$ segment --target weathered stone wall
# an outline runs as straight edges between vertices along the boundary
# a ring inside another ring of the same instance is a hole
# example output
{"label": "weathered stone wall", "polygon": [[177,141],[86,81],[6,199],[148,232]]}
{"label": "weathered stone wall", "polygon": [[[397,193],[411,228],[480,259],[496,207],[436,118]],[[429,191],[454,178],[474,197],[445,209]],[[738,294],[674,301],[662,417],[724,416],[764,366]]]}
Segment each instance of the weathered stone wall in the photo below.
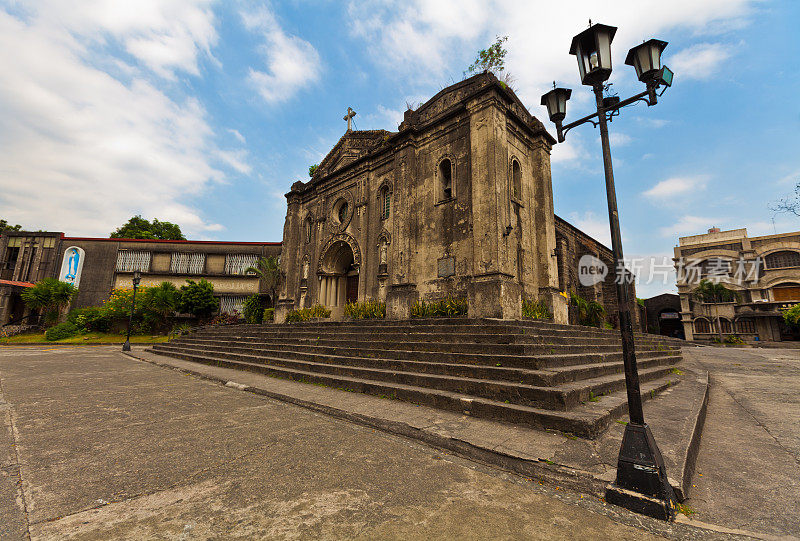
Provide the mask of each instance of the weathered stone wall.
{"label": "weathered stone wall", "polygon": [[[601,243],[559,217],[555,216],[556,248],[555,252],[558,271],[558,287],[562,291],[575,293],[588,300],[596,301],[603,305],[610,323],[616,327],[618,320],[618,304],[616,290],[616,264],[611,250]],[[591,255],[599,259],[607,266],[608,272],[604,280],[592,286],[585,286],[580,283],[578,271],[579,259],[585,255]],[[636,299],[635,283],[630,282],[627,286],[632,323],[635,330],[642,330],[642,319]]]}
{"label": "weathered stone wall", "polygon": [[[549,153],[553,141],[539,121],[530,115],[515,95],[490,74],[481,74],[445,89],[414,111],[408,110],[397,134],[384,131],[347,132],[323,161],[309,183],[296,182],[287,196],[288,208],[284,231],[282,266],[288,277],[279,304],[278,320],[288,309],[322,302],[338,316],[347,297],[386,299],[388,317],[404,318],[417,300],[434,300],[448,296],[467,297],[472,317],[520,318],[522,298],[543,299],[553,308],[559,322],[566,319],[565,301],[558,293],[558,274],[550,258],[555,245]],[[512,163],[517,162],[521,181],[519,193],[512,194]],[[382,190],[391,193],[389,217],[382,216]],[[452,172],[449,198],[440,170]],[[346,288],[358,277],[357,296]],[[345,203],[348,211],[339,212]]]}

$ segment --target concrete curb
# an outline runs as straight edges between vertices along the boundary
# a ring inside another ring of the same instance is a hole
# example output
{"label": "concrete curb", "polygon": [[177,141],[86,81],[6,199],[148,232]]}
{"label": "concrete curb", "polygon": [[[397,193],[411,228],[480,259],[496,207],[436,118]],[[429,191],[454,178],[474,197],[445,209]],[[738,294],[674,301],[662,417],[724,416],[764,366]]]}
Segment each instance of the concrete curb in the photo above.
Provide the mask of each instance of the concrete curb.
{"label": "concrete curb", "polygon": [[[81,347],[92,346],[121,346],[125,343],[124,342],[86,343],[72,343],[50,342],[37,342],[15,343],[0,343],[0,347],[4,346],[25,347],[57,346],[77,346]],[[131,345],[140,346],[149,346],[166,343],[167,342],[135,342]]]}
{"label": "concrete curb", "polygon": [[695,472],[695,468],[699,451],[701,436],[705,422],[710,392],[710,378],[709,373],[705,371],[706,388],[701,406],[695,421],[690,443],[687,449],[681,480],[680,493],[676,495],[680,501],[685,500],[688,496],[692,478]]}

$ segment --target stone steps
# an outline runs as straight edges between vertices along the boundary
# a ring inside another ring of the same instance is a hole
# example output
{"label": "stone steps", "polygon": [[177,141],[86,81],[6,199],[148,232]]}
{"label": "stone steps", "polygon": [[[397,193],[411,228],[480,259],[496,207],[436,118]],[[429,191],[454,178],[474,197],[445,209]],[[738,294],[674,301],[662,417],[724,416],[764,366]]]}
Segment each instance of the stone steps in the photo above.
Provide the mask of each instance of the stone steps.
{"label": "stone steps", "polygon": [[[605,428],[613,417],[624,413],[626,406],[622,357],[617,332],[532,321],[445,319],[439,320],[332,322],[269,325],[236,325],[207,328],[164,344],[153,345],[152,352],[194,362],[257,372],[273,376],[384,396],[503,421],[565,431],[592,438]],[[649,335],[637,339],[639,374],[643,392],[654,394],[678,382],[672,366],[681,360],[679,349]]]}
{"label": "stone steps", "polygon": [[[169,352],[169,356],[195,362],[255,372],[312,384],[320,384],[346,391],[366,393],[382,397],[402,400],[422,405],[453,411],[460,411],[473,416],[546,429],[553,429],[588,438],[594,438],[605,430],[613,419],[627,411],[624,391],[619,391],[575,405],[570,411],[553,410],[500,401],[439,388],[421,387],[395,381],[385,381],[312,371],[284,368],[258,362],[224,359],[214,356]],[[676,378],[665,375],[642,383],[642,399],[647,400],[678,382]],[[159,352],[155,345],[152,351]]]}
{"label": "stone steps", "polygon": [[[279,368],[385,381],[393,381],[420,387],[429,387],[519,404],[550,409],[566,410],[591,397],[610,393],[624,386],[621,363],[609,363],[553,372],[505,369],[441,363],[422,363],[418,361],[399,361],[380,359],[360,359],[329,356],[315,356],[313,360],[295,358],[267,356],[264,352],[249,354],[215,351],[213,358],[264,364]],[[674,359],[655,358],[642,362],[639,373],[642,381],[663,376],[670,372]],[[187,360],[193,355],[208,357],[210,353],[189,347],[172,346],[159,346],[153,350],[181,356]]]}

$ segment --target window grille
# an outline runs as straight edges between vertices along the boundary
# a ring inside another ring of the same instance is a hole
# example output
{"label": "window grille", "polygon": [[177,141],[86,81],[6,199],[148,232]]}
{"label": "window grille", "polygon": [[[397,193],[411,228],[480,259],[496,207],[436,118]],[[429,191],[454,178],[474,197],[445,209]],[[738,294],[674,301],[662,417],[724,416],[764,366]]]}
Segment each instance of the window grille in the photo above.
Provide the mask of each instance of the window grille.
{"label": "window grille", "polygon": [[170,271],[174,273],[185,274],[203,274],[205,263],[205,254],[199,253],[181,253],[177,252],[172,254],[171,260]]}
{"label": "window grille", "polygon": [[117,272],[133,272],[135,271],[146,272],[150,270],[151,253],[143,251],[119,250],[118,255],[116,268]]}
{"label": "window grille", "polygon": [[695,333],[701,334],[710,332],[710,328],[708,320],[704,319],[697,319],[694,321]]}
{"label": "window grille", "polygon": [[756,334],[755,325],[755,320],[751,318],[741,318],[736,321],[737,332],[744,334]]}
{"label": "window grille", "polygon": [[220,312],[230,314],[235,311],[241,314],[243,311],[243,305],[247,297],[239,295],[225,295],[220,298]]}
{"label": "window grille", "polygon": [[731,321],[725,318],[721,318],[719,319],[720,323],[721,331],[724,334],[730,334],[732,331]]}
{"label": "window grille", "polygon": [[246,274],[245,269],[256,266],[259,257],[255,254],[226,254],[225,270],[225,274],[240,275]]}
{"label": "window grille", "polygon": [[382,219],[388,219],[390,214],[391,199],[390,192],[388,188],[384,188],[382,191],[381,196],[382,205],[381,216]]}
{"label": "window grille", "polygon": [[789,267],[796,267],[800,266],[800,253],[793,251],[781,251],[770,254],[765,257],[765,262],[768,269],[784,268]]}

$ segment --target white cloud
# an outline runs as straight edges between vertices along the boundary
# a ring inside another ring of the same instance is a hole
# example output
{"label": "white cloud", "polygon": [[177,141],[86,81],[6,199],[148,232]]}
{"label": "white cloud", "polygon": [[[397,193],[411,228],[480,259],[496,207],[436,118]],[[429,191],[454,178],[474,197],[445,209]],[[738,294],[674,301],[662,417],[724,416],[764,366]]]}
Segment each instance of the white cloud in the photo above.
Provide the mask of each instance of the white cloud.
{"label": "white cloud", "polygon": [[691,177],[673,177],[659,182],[650,189],[642,193],[647,197],[662,202],[666,199],[674,198],[674,197],[693,193],[705,189],[708,179],[706,175],[700,175]]}
{"label": "white cloud", "polygon": [[570,223],[591,237],[609,247],[611,244],[610,230],[608,218],[597,216],[593,211],[588,211],[581,215],[576,212],[570,213],[568,219]]}
{"label": "white cloud", "polygon": [[256,11],[241,13],[244,24],[251,31],[258,32],[263,36],[264,42],[260,49],[267,67],[266,71],[251,68],[248,77],[264,100],[272,104],[287,100],[301,88],[318,80],[321,72],[321,62],[318,52],[310,43],[296,36],[287,34],[280,26],[274,15],[264,7]]}
{"label": "white cloud", "polygon": [[127,52],[160,76],[173,79],[177,70],[198,75],[198,61],[199,55],[211,56],[211,50],[218,38],[215,27],[215,20],[210,7],[212,0],[138,0],[134,2],[107,0],[93,0],[77,3],[54,0],[40,0],[29,13],[40,26],[65,30],[78,37],[84,45],[98,46],[119,43]]}
{"label": "white cloud", "polygon": [[[597,20],[598,4],[596,0],[576,0],[568,2],[493,0],[458,2],[451,0],[446,2],[385,0],[377,4],[351,1],[349,11],[351,34],[364,40],[376,64],[384,67],[388,76],[407,78],[415,83],[433,81],[444,84],[444,70],[449,66],[462,64],[465,69],[474,59],[475,52],[489,45],[497,35],[508,35],[506,67],[516,78],[515,88],[520,97],[541,120],[548,118],[544,109],[538,107],[540,96],[556,81],[574,89],[567,116],[574,119],[588,112],[594,102],[590,91],[579,85],[575,58],[567,53],[572,36],[585,28],[589,19]],[[636,0],[621,0],[602,4],[602,22],[619,26],[613,45],[616,83],[633,79],[632,68],[624,65],[624,58],[630,47],[650,37],[668,39],[675,30],[688,31],[699,37],[718,34],[720,30],[739,27],[745,22],[757,0],[674,0],[667,2]],[[676,68],[678,77],[685,76]]]}
{"label": "white cloud", "polygon": [[240,143],[244,144],[246,143],[246,139],[245,138],[238,130],[234,129],[228,129],[227,131],[233,135]]}
{"label": "white cloud", "polygon": [[675,224],[660,228],[660,234],[665,237],[674,237],[676,245],[678,241],[678,236],[686,236],[706,233],[709,228],[726,223],[728,219],[687,215],[682,215]]}
{"label": "white cloud", "polygon": [[[220,224],[208,224],[189,203],[211,183],[224,179],[225,173],[216,166],[232,161],[219,154],[203,107],[195,98],[181,96],[173,87],[169,96],[156,86],[147,72],[152,70],[168,76],[172,69],[194,72],[198,53],[213,43],[213,17],[207,10],[185,3],[122,3],[98,2],[78,8],[54,1],[17,17],[0,8],[0,108],[3,112],[3,129],[0,133],[0,202],[7,217],[29,228],[58,230],[77,235],[104,235],[136,213],[178,223],[191,235],[221,229]],[[183,41],[181,57],[160,58],[139,50],[144,66],[115,57],[100,42],[115,39],[125,43],[148,36],[177,36]],[[102,69],[115,65],[110,74]],[[184,45],[194,39],[193,49]]]}
{"label": "white cloud", "polygon": [[649,298],[666,292],[673,293],[677,292],[676,282],[677,278],[673,260],[674,253],[665,253],[640,255],[636,254],[630,257],[626,256],[627,266],[636,276],[636,296],[642,298]]}
{"label": "white cloud", "polygon": [[623,133],[617,132],[611,132],[609,135],[609,142],[612,147],[625,146],[631,143],[633,139],[629,136]]}
{"label": "white cloud", "polygon": [[729,47],[719,43],[699,43],[684,49],[664,60],[680,79],[689,79],[708,80],[725,66],[725,62],[731,55]]}
{"label": "white cloud", "polygon": [[219,159],[241,174],[250,174],[252,167],[247,162],[247,151],[243,149],[239,149],[237,150],[220,150],[216,153]]}

